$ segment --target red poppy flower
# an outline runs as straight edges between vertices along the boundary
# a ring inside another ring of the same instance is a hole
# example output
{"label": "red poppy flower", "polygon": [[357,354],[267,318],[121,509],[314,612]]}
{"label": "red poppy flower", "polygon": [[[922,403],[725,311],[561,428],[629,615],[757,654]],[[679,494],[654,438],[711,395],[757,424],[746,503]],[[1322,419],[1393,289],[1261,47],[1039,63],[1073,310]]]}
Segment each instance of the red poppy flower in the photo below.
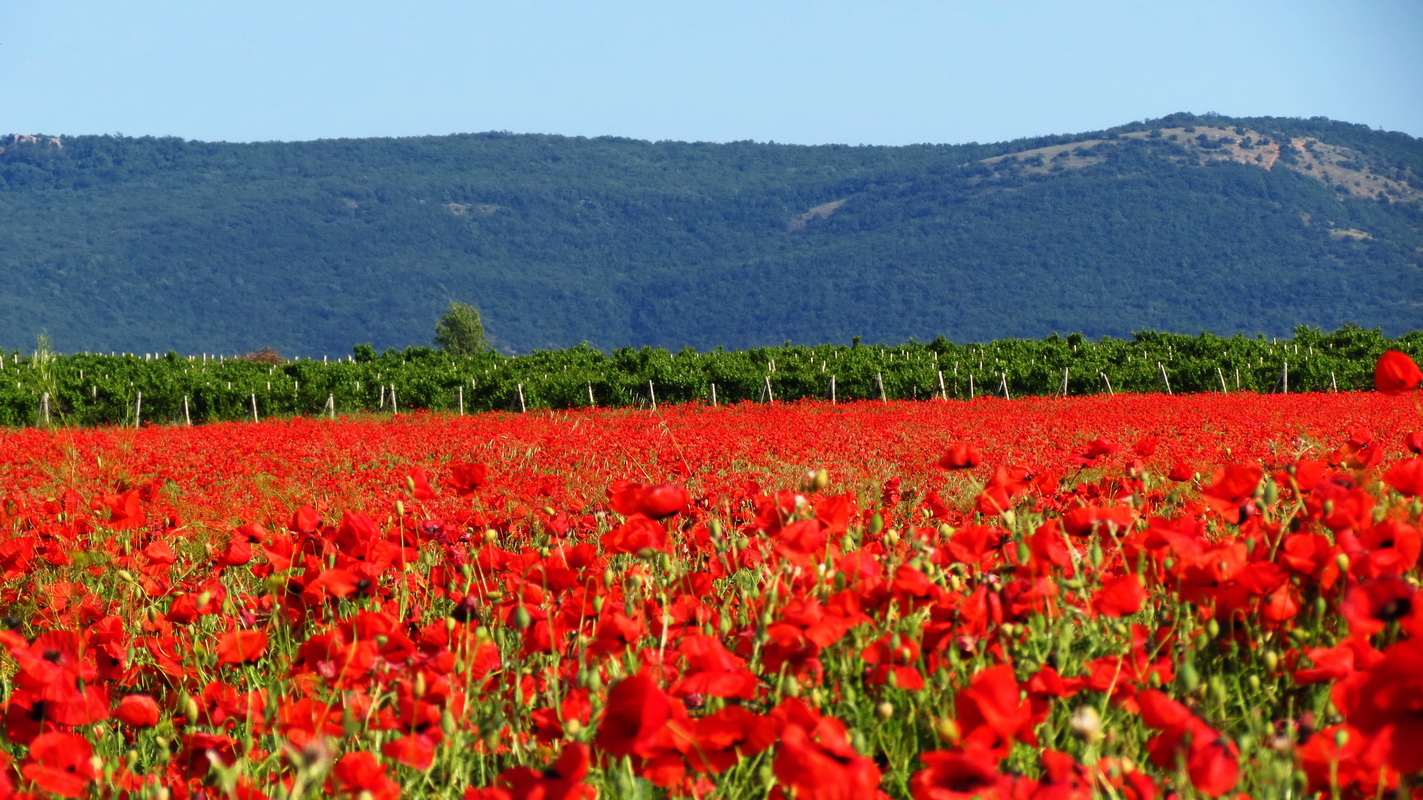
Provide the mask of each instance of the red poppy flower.
{"label": "red poppy flower", "polygon": [[288,529],[294,533],[313,533],[319,530],[321,526],[321,517],[319,512],[310,506],[303,505],[294,511]]}
{"label": "red poppy flower", "polygon": [[1386,795],[1385,789],[1391,789],[1396,785],[1398,776],[1386,767],[1389,740],[1385,737],[1369,737],[1348,725],[1334,725],[1314,733],[1298,749],[1300,766],[1308,781],[1306,793],[1323,797],[1328,796],[1337,788],[1341,797],[1358,798],[1371,798]]}
{"label": "red poppy flower", "polygon": [[661,524],[641,514],[634,514],[625,520],[623,524],[603,535],[601,539],[605,554],[636,554],[645,550],[661,551],[667,548],[667,534]]}
{"label": "red poppy flower", "polygon": [[998,771],[998,757],[991,752],[980,748],[969,747],[961,751],[932,751],[921,753],[919,758],[927,766],[913,775],[910,780],[911,796],[916,800],[1006,800],[1014,796],[1012,779]]}
{"label": "red poppy flower", "polygon": [[974,468],[980,465],[982,460],[980,452],[975,446],[964,443],[956,443],[949,446],[946,452],[937,462],[938,466],[947,469],[953,470]]}
{"label": "red poppy flower", "polygon": [[620,681],[609,693],[606,709],[594,742],[602,750],[616,757],[635,755],[646,758],[653,755],[654,740],[666,725],[671,713],[671,705],[667,696],[651,677],[643,672]]}
{"label": "red poppy flower", "polygon": [[266,633],[259,630],[238,630],[225,633],[220,637],[216,650],[219,665],[232,664],[240,664],[255,661],[261,657],[265,651],[268,641]]}
{"label": "red poppy flower", "polygon": [[1216,470],[1211,485],[1203,490],[1204,500],[1215,510],[1232,523],[1243,522],[1247,516],[1246,505],[1259,485],[1264,471],[1258,464],[1248,463],[1246,464],[1228,464]]}
{"label": "red poppy flower", "polygon": [[1332,698],[1349,723],[1367,736],[1391,736],[1388,759],[1392,767],[1404,773],[1423,772],[1423,749],[1417,746],[1423,739],[1423,639],[1411,638],[1385,649],[1382,659],[1369,670],[1358,672],[1333,687]]}
{"label": "red poppy flower", "polygon": [[87,788],[98,776],[92,760],[93,750],[88,741],[80,736],[67,733],[52,732],[41,734],[31,742],[28,758],[21,767],[21,773],[38,787],[48,792],[69,798],[77,798],[84,794]]}
{"label": "red poppy flower", "polygon": [[1409,356],[1399,351],[1389,350],[1380,357],[1375,370],[1375,386],[1379,392],[1389,395],[1399,395],[1417,388],[1423,380],[1423,372]]}
{"label": "red poppy flower", "polygon": [[461,497],[467,497],[477,492],[479,488],[488,483],[487,467],[481,463],[455,463],[450,466],[450,475],[449,486]]}
{"label": "red poppy flower", "polygon": [[144,728],[156,725],[160,717],[160,710],[155,700],[147,695],[130,695],[123,698],[112,715],[126,725],[136,728]]}
{"label": "red poppy flower", "polygon": [[971,679],[969,687],[958,693],[955,699],[955,706],[964,741],[979,744],[1005,755],[1015,739],[1033,745],[1036,741],[1033,731],[1031,704],[1022,696],[1019,684],[1010,665],[1003,664],[983,670]]}
{"label": "red poppy flower", "polygon": [[1141,610],[1146,594],[1139,577],[1132,572],[1104,583],[1092,598],[1092,606],[1101,615],[1112,618],[1133,614]]}
{"label": "red poppy flower", "polygon": [[1219,797],[1235,786],[1239,778],[1238,746],[1232,741],[1228,740],[1188,708],[1157,689],[1148,689],[1139,693],[1137,699],[1145,724],[1162,732],[1147,744],[1151,761],[1163,769],[1175,769],[1180,758],[1184,757],[1189,778],[1196,789],[1209,797]]}
{"label": "red poppy flower", "polygon": [[660,519],[684,511],[691,503],[691,496],[683,487],[672,485],[646,485],[625,480],[616,482],[608,489],[609,505],[614,511],[625,516],[640,514],[655,519]]}
{"label": "red poppy flower", "polygon": [[1406,497],[1415,497],[1423,494],[1423,458],[1413,458],[1398,462],[1384,476],[1384,481]]}
{"label": "red poppy flower", "polygon": [[796,798],[806,800],[855,800],[882,797],[879,787],[881,773],[873,760],[858,753],[849,742],[843,723],[833,718],[824,718],[809,731],[798,724],[792,723],[785,726],[773,765],[774,774],[781,782],[794,789]]}
{"label": "red poppy flower", "polygon": [[509,800],[578,800],[596,797],[596,788],[582,782],[589,772],[590,758],[589,747],[581,743],[571,743],[565,747],[561,755],[548,767],[542,770],[531,767],[516,767],[503,771],[496,780],[496,785],[506,790]]}
{"label": "red poppy flower", "polygon": [[436,493],[429,481],[429,474],[425,469],[418,467],[412,467],[407,474],[407,486],[411,492],[413,499],[431,501],[437,497]]}
{"label": "red poppy flower", "polygon": [[333,794],[339,792],[339,796],[355,798],[366,793],[374,800],[395,800],[400,797],[400,788],[398,783],[386,775],[386,768],[379,763],[373,754],[362,751],[345,754],[334,764],[327,782],[327,791]]}
{"label": "red poppy flower", "polygon": [[1415,431],[1407,434],[1404,439],[1405,446],[1413,453],[1423,455],[1423,431]]}

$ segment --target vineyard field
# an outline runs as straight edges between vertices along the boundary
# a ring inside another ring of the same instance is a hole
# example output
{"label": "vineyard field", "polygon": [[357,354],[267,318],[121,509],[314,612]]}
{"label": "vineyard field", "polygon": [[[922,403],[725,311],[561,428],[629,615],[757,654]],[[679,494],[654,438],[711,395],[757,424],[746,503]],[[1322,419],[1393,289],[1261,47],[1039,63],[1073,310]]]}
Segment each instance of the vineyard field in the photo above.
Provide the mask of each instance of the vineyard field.
{"label": "vineyard field", "polygon": [[1328,334],[1301,326],[1289,340],[1143,332],[1130,339],[1089,340],[1080,335],[959,345],[943,340],[899,345],[799,346],[711,352],[621,349],[605,354],[588,346],[512,357],[492,353],[458,358],[423,347],[378,354],[362,345],[348,359],[328,361],[186,356],[177,353],[133,355],[56,355],[43,348],[0,355],[0,425],[198,423],[283,416],[406,412],[419,409],[457,413],[650,406],[700,401],[712,405],[818,398],[833,401],[1079,395],[1149,392],[1190,393],[1349,391],[1370,387],[1372,362],[1387,349],[1423,352],[1423,333],[1414,332],[1390,341],[1377,331],[1347,326]]}

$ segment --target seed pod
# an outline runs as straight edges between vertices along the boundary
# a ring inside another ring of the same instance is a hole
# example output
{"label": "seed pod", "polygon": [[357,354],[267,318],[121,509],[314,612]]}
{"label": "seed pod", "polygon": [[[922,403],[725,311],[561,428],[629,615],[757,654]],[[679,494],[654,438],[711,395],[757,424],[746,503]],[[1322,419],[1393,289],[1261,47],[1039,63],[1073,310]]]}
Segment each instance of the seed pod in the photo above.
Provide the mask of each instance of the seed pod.
{"label": "seed pod", "polygon": [[532,616],[525,605],[521,604],[515,607],[512,619],[516,627],[521,630],[525,630],[531,626],[533,621]]}

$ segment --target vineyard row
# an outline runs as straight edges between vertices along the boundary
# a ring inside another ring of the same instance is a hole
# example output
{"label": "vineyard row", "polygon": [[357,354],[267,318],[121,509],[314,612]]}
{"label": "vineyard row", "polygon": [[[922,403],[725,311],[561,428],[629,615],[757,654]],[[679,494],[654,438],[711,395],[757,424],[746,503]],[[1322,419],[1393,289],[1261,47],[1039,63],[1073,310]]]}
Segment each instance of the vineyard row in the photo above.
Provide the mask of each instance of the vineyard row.
{"label": "vineyard row", "polygon": [[719,404],[822,398],[831,401],[1075,395],[1133,392],[1290,392],[1359,390],[1372,385],[1371,365],[1385,349],[1423,353],[1423,331],[1389,339],[1377,331],[1347,326],[1329,334],[1301,326],[1290,339],[1176,335],[1144,331],[1129,339],[1088,340],[1080,335],[959,345],[944,340],[900,345],[796,346],[705,352],[623,348],[607,354],[585,346],[512,357],[491,353],[459,358],[423,347],[378,354],[366,345],[340,361],[300,359],[270,363],[251,357],[55,354],[41,347],[29,354],[0,352],[0,426],[195,423],[279,416],[432,410],[456,412],[646,406],[697,401]]}

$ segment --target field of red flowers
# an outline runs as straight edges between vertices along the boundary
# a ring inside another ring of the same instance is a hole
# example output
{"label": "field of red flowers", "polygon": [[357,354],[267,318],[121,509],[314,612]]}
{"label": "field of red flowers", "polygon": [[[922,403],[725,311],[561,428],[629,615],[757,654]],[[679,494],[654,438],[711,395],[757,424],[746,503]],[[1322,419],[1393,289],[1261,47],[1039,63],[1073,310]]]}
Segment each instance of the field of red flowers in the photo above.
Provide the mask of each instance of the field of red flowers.
{"label": "field of red flowers", "polygon": [[693,406],[627,411],[397,417],[129,429],[0,430],[0,796],[554,800],[591,797],[930,798],[1423,797],[1423,601],[1418,594],[1423,433],[1415,394],[1133,396],[956,402]]}

